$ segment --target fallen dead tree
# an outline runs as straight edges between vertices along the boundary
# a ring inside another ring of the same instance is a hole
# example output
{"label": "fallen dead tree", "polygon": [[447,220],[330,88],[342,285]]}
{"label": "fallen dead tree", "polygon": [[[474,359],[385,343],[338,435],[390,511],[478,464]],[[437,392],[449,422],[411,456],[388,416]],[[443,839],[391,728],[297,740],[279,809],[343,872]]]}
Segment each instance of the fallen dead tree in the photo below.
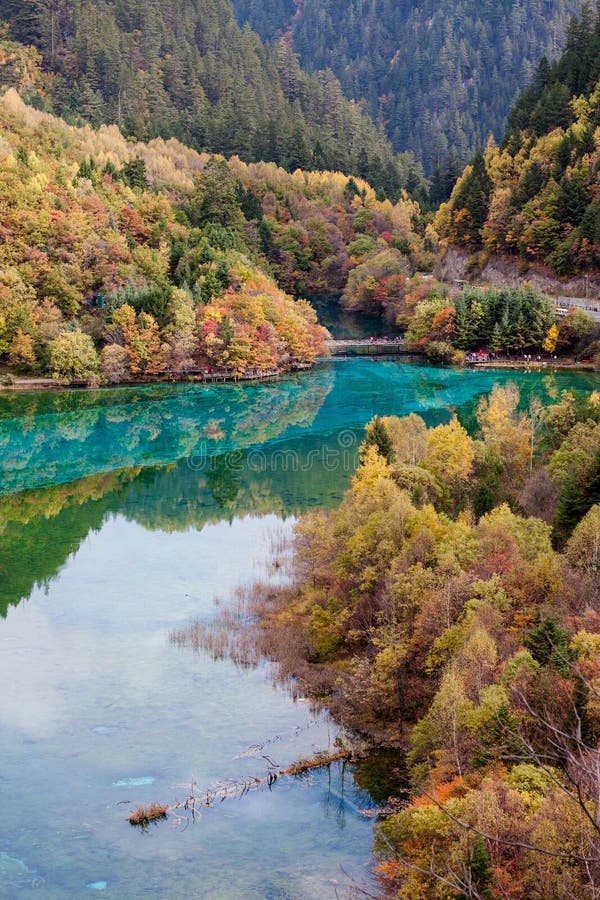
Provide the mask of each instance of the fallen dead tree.
{"label": "fallen dead tree", "polygon": [[284,769],[270,764],[268,770],[263,777],[249,777],[225,781],[198,793],[194,782],[186,799],[169,806],[164,804],[153,804],[147,807],[141,807],[130,814],[128,818],[130,824],[146,828],[150,822],[165,819],[171,814],[176,814],[178,819],[182,818],[181,812],[191,813],[192,817],[202,808],[209,808],[226,800],[239,799],[252,790],[263,788],[270,788],[281,778],[294,778],[306,776],[313,771],[327,767],[339,762],[347,762],[363,754],[361,750],[337,748],[333,751],[322,751],[309,758],[301,758]]}
{"label": "fallen dead tree", "polygon": [[320,753],[309,759],[301,759],[294,763],[286,769],[281,771],[278,775],[290,776],[295,777],[303,775],[313,770],[325,767],[337,762],[350,760],[354,754],[347,750],[340,750],[339,752],[327,753],[328,752]]}

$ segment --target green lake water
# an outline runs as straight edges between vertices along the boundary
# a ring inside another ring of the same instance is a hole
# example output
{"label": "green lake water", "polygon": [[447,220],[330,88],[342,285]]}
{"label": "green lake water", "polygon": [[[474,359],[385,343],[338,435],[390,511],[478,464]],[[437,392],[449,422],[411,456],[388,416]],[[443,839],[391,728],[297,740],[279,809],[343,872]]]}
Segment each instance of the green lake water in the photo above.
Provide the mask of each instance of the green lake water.
{"label": "green lake water", "polygon": [[381,765],[335,766],[304,780],[286,781],[204,810],[194,820],[173,817],[143,832],[128,826],[128,811],[146,802],[184,799],[192,782],[205,789],[225,780],[265,774],[265,755],[282,766],[333,744],[338,726],[273,682],[271,667],[242,668],[170,642],[169,633],[197,621],[209,622],[233,597],[236,588],[268,576],[272,545],[288,534],[297,516],[309,508],[334,506],[340,500],[353,471],[363,426],[375,414],[421,413],[430,424],[448,420],[454,410],[471,425],[475,404],[498,381],[517,381],[525,401],[532,392],[548,403],[565,388],[599,389],[600,379],[590,374],[457,371],[384,360],[353,359],[324,364],[310,373],[264,385],[162,386],[82,392],[0,394],[0,745],[1,749],[0,898],[160,897],[171,898],[331,898],[347,896],[353,880],[370,890],[372,820],[360,814],[386,794]]}

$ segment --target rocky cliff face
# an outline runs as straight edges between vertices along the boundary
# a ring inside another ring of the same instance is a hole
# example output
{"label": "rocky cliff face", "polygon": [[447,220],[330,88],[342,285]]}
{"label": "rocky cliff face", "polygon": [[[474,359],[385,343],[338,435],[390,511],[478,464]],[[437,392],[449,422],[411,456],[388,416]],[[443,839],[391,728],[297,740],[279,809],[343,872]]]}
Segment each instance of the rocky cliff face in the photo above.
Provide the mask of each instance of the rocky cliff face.
{"label": "rocky cliff face", "polygon": [[549,295],[596,299],[600,298],[600,273],[569,278],[560,278],[548,268],[540,264],[524,265],[520,260],[503,256],[492,256],[482,253],[474,255],[463,249],[452,246],[447,249],[437,268],[436,274],[439,279],[448,282],[461,280],[498,286],[512,286],[528,282]]}

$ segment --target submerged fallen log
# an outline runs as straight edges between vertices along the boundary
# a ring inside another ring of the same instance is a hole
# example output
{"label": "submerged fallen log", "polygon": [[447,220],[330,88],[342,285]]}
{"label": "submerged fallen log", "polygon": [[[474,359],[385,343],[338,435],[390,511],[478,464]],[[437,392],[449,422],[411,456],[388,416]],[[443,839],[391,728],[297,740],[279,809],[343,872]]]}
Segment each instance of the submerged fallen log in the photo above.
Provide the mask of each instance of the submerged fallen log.
{"label": "submerged fallen log", "polygon": [[150,822],[168,818],[169,814],[182,810],[191,813],[193,817],[199,808],[209,808],[226,800],[239,799],[250,791],[263,787],[271,788],[281,777],[296,778],[338,762],[346,762],[360,755],[360,751],[339,748],[334,751],[322,751],[309,758],[301,758],[284,769],[270,764],[269,769],[263,777],[249,777],[238,780],[228,780],[200,793],[196,792],[194,783],[192,783],[190,793],[185,800],[177,801],[174,805],[156,804],[146,807],[141,807],[130,814],[128,818],[131,825],[146,828]]}
{"label": "submerged fallen log", "polygon": [[328,766],[336,762],[350,760],[354,754],[347,750],[339,750],[341,751],[331,753],[327,752],[318,753],[313,758],[307,759],[301,759],[294,763],[286,769],[279,771],[279,775],[296,777],[304,774],[310,771]]}

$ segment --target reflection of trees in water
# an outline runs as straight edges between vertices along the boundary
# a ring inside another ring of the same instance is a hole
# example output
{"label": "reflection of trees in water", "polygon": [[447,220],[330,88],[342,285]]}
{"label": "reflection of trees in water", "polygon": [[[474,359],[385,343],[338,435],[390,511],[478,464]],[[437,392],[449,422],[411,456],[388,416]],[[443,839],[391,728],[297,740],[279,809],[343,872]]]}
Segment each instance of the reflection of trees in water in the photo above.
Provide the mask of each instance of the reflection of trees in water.
{"label": "reflection of trees in water", "polygon": [[369,798],[379,805],[383,805],[391,797],[402,797],[408,792],[409,784],[404,753],[400,750],[385,748],[371,751],[366,757],[357,759],[352,762],[352,774],[355,785]]}
{"label": "reflection of trees in water", "polygon": [[321,435],[307,434],[285,442],[286,455],[283,459],[279,445],[260,445],[251,451],[222,454],[209,458],[199,469],[183,460],[172,466],[149,469],[128,486],[119,499],[119,507],[126,516],[151,530],[183,531],[191,527],[201,529],[205,524],[248,515],[280,514],[284,516],[297,515],[316,505],[332,506],[339,501],[348,484],[355,462],[355,455],[348,453],[346,464],[334,468],[328,464],[338,446],[335,437],[324,439]]}
{"label": "reflection of trees in water", "polygon": [[2,399],[0,411],[0,447],[3,457],[3,472],[0,481],[0,491],[14,491],[54,481],[70,481],[102,470],[107,471],[141,464],[162,464],[190,456],[201,458],[275,439],[291,426],[310,427],[333,385],[335,373],[324,368],[306,375],[283,379],[275,384],[233,385],[215,387],[185,386],[79,393],[68,401],[62,392],[31,397]]}
{"label": "reflection of trees in water", "polygon": [[517,382],[525,405],[531,391],[543,397],[569,387],[587,389],[598,384],[597,377],[578,373],[551,374],[486,371],[469,372],[401,364],[391,361],[373,363],[363,360],[318,369],[304,375],[282,379],[276,383],[214,386],[182,385],[100,391],[0,397],[0,451],[3,461],[0,492],[15,491],[137,465],[162,465],[188,456],[198,462],[233,449],[246,449],[278,439],[290,426],[309,429],[318,415],[329,431],[362,426],[374,415],[421,413],[429,424],[439,424],[452,408],[460,410],[463,422],[481,394],[489,392],[495,383]]}
{"label": "reflection of trees in water", "polygon": [[[351,381],[360,375],[358,387],[372,393],[375,412],[419,410],[414,387],[424,378],[422,367],[362,364],[347,370],[324,369],[269,385],[250,385],[211,389],[184,386],[32,395],[4,395],[0,400],[0,445],[4,474],[0,490],[55,480],[56,485],[0,497],[0,611],[30,594],[34,586],[52,579],[90,531],[101,527],[107,513],[119,512],[148,529],[175,532],[249,514],[296,515],[316,506],[337,506],[354,470],[361,429],[347,430],[349,417],[361,421],[368,412],[365,405],[347,410],[345,370]],[[511,373],[458,373],[452,370],[432,370],[441,397],[452,397],[467,427],[478,396],[490,388],[495,380],[511,381]],[[566,376],[517,376],[526,401],[529,390],[554,392],[569,386]],[[311,426],[320,410],[316,426],[322,423],[329,436],[307,429],[278,443],[276,439],[290,426]],[[598,383],[583,375],[569,380],[572,387],[583,387]],[[328,397],[337,374],[336,390]],[[223,435],[216,435],[215,421]]]}
{"label": "reflection of trees in water", "polygon": [[213,457],[209,462],[207,468],[206,483],[215,501],[220,508],[233,504],[239,493],[241,485],[240,471],[243,455],[240,450],[239,466],[234,464],[229,455]]}
{"label": "reflection of trees in water", "polygon": [[[307,434],[286,442],[286,449],[298,462],[293,466],[280,466],[277,445],[259,445],[261,465],[256,465],[257,456],[241,451],[217,455],[207,459],[198,470],[184,460],[165,466],[135,467],[117,472],[91,476],[74,482],[0,497],[0,613],[5,613],[9,605],[29,596],[35,585],[45,585],[56,576],[70,555],[76,552],[89,532],[99,530],[108,515],[118,513],[148,529],[170,532],[202,529],[204,525],[247,515],[299,515],[316,504],[331,506],[340,500],[354,466],[354,457],[348,456],[347,472],[343,467],[333,471],[326,465],[328,440],[319,435]],[[336,445],[334,437],[330,441],[332,450]]]}
{"label": "reflection of trees in water", "polygon": [[400,750],[386,749],[370,750],[364,757],[337,763],[328,767],[321,777],[326,778],[322,803],[325,816],[334,815],[338,827],[344,828],[347,813],[359,814],[364,810],[372,809],[374,804],[382,807],[390,797],[402,797],[407,795],[408,785],[404,754]]}
{"label": "reflection of trees in water", "polygon": [[362,757],[358,757],[350,761],[346,760],[327,767],[326,774],[322,773],[321,777],[326,778],[322,803],[325,816],[334,815],[338,827],[345,828],[346,814],[360,815],[366,810],[372,810],[374,805],[383,806],[390,797],[400,798],[407,796],[409,785],[404,755],[400,750],[384,749],[373,749]]}
{"label": "reflection of trees in water", "polygon": [[130,469],[126,471],[93,476],[66,486],[54,486],[37,491],[32,491],[0,498],[0,615],[4,616],[10,604],[18,604],[21,599],[27,598],[36,585],[45,586],[56,576],[69,557],[76,552],[87,535],[93,531],[99,531],[107,513],[115,504],[115,500],[128,482],[135,479],[139,470]]}
{"label": "reflection of trees in water", "polygon": [[347,762],[343,761],[335,766],[328,766],[326,770],[327,774],[327,786],[326,791],[323,797],[322,806],[325,818],[333,813],[338,828],[342,829],[345,827],[346,809],[346,800],[345,796],[346,788],[346,782]]}

